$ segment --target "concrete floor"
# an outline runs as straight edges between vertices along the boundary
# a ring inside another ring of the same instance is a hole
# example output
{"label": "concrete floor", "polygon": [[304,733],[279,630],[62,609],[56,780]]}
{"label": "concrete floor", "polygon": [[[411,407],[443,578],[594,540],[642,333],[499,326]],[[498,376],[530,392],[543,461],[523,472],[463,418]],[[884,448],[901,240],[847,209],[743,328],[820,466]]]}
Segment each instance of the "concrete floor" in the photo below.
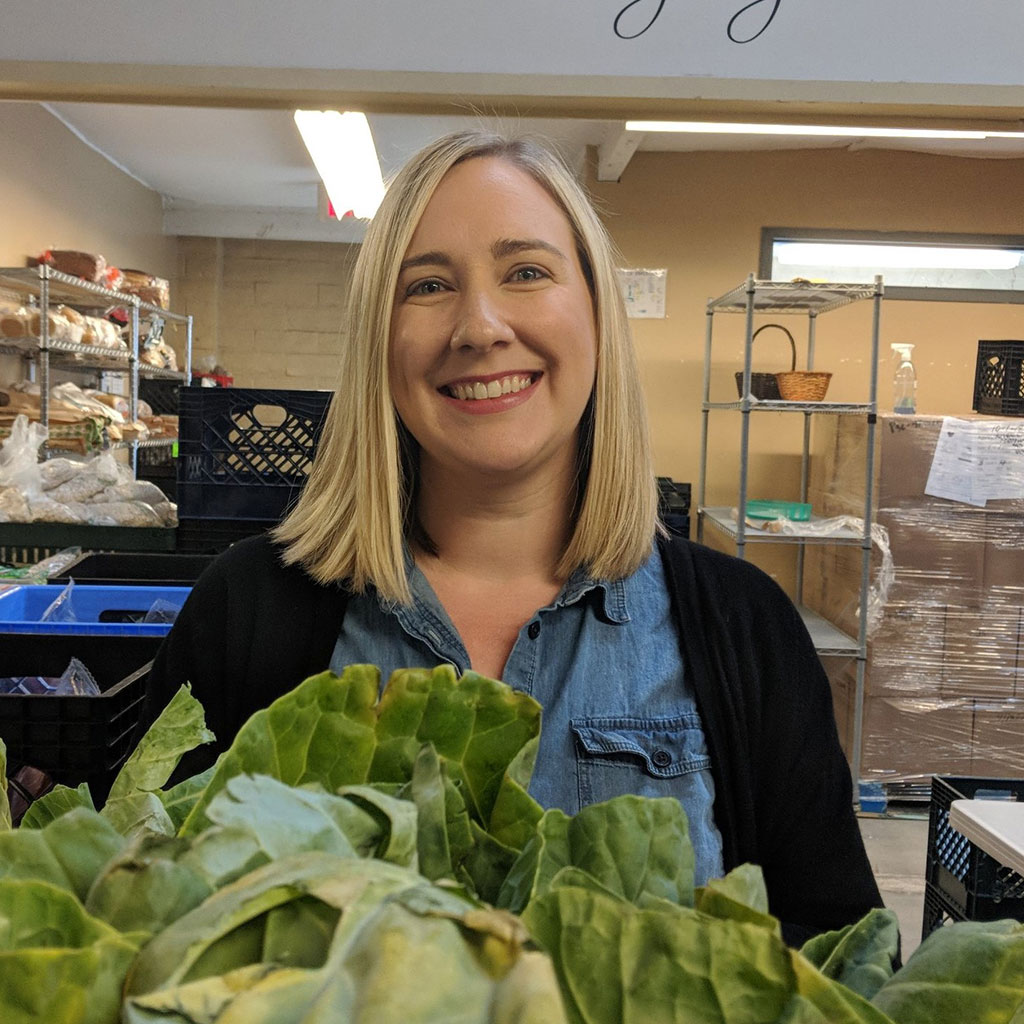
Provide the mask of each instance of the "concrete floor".
{"label": "concrete floor", "polygon": [[924,809],[919,813],[910,811],[906,815],[881,817],[861,815],[859,821],[867,852],[886,906],[895,911],[899,919],[904,963],[920,942],[923,918],[928,827],[927,813]]}

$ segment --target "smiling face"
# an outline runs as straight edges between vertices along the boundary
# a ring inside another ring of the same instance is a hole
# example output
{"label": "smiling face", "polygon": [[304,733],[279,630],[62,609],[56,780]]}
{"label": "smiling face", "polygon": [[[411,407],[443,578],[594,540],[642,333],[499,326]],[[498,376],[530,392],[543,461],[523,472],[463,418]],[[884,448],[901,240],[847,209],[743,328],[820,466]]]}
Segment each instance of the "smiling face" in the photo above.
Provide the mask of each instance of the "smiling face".
{"label": "smiling face", "polygon": [[548,192],[515,164],[498,157],[477,157],[456,165],[446,174],[425,208],[401,265],[391,324],[389,358],[391,392],[398,415],[420,445],[421,472],[427,481],[435,469],[448,479],[469,474],[499,475],[509,480],[547,471],[568,487],[574,474],[578,427],[595,381],[597,342],[593,303],[578,257],[571,223]]}

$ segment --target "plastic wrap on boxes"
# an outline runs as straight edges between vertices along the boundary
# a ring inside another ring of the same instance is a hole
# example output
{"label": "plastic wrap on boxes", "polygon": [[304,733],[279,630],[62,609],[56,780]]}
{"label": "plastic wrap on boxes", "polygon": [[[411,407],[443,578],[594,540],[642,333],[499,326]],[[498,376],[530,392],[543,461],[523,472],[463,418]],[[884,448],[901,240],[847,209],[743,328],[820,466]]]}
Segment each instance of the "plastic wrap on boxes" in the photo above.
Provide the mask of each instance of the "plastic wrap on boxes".
{"label": "plastic wrap on boxes", "polygon": [[[887,529],[895,574],[875,630],[870,633],[865,671],[860,756],[862,778],[875,781],[918,781],[933,773],[1024,776],[1024,422],[986,417],[892,416],[877,417],[872,518]],[[866,423],[841,417],[821,424],[811,469],[810,499],[821,515],[863,515]],[[859,549],[807,549],[804,602],[855,636],[862,562]],[[847,667],[845,683],[832,678],[837,710],[851,699],[852,668]],[[955,473],[943,475],[942,443],[970,443],[952,452],[960,461]]]}

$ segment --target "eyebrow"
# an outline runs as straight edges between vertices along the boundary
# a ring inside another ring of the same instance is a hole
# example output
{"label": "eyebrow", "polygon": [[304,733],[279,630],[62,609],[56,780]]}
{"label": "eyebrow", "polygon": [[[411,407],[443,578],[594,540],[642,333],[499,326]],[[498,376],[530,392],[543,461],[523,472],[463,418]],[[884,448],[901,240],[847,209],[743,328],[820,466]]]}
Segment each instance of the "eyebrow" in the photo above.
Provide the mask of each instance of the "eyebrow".
{"label": "eyebrow", "polygon": [[[491,245],[491,253],[494,259],[506,258],[522,252],[539,250],[547,252],[566,262],[567,256],[556,246],[542,239],[533,238],[531,239],[498,239]],[[446,253],[439,251],[428,251],[409,257],[401,262],[400,273],[410,269],[427,265],[450,267],[453,261]]]}
{"label": "eyebrow", "polygon": [[549,253],[563,260],[567,259],[566,255],[557,247],[543,239],[533,238],[531,239],[500,239],[494,242],[491,248],[492,255],[497,259],[507,257],[524,251],[541,250]]}

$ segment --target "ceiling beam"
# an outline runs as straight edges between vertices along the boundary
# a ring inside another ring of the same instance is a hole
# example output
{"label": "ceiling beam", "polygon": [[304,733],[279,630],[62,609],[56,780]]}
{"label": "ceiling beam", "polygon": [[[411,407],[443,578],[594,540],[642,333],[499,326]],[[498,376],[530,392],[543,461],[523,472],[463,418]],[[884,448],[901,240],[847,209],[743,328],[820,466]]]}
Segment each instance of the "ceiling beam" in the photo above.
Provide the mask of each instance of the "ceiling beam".
{"label": "ceiling beam", "polygon": [[163,219],[163,234],[168,235],[343,243],[358,244],[362,242],[368,222],[354,218],[324,220],[319,217],[318,210],[229,207],[206,205],[196,205],[185,208],[165,207]]}
{"label": "ceiling beam", "polygon": [[616,182],[620,180],[621,176],[644,136],[643,132],[628,131],[623,127],[617,125],[610,128],[605,139],[598,147],[597,181]]}

